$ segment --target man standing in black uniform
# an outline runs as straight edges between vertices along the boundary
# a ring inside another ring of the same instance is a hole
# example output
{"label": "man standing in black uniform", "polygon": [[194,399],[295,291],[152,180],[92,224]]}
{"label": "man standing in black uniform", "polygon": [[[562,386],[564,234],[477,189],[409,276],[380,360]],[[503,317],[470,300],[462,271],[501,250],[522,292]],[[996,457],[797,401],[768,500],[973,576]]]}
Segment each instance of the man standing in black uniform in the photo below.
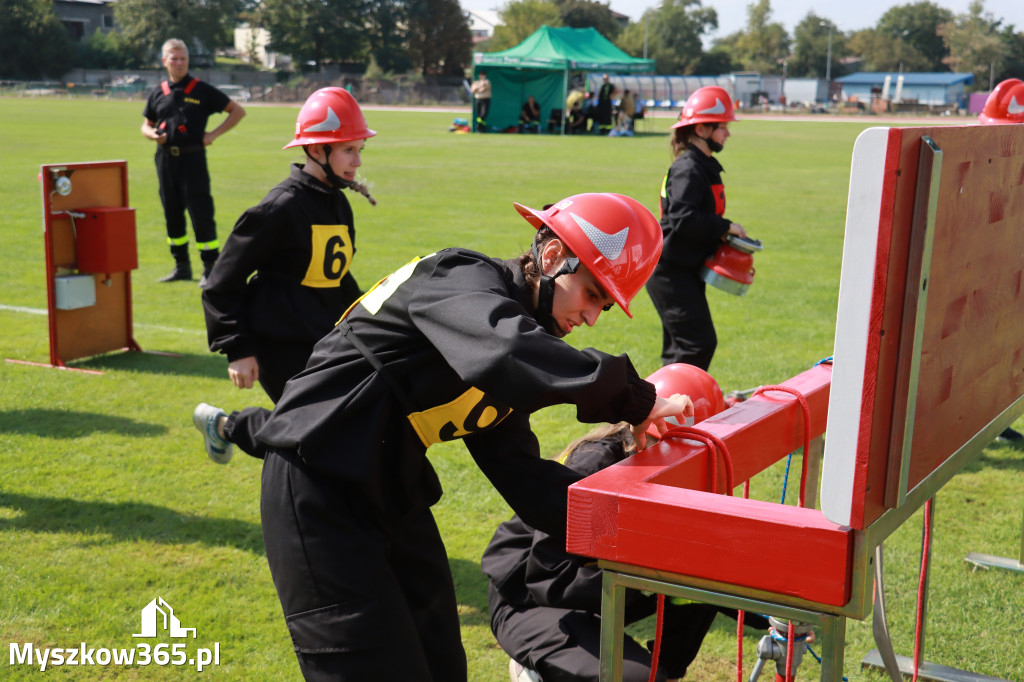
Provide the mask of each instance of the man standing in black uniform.
{"label": "man standing in black uniform", "polygon": [[[179,39],[169,39],[162,47],[162,63],[168,71],[168,79],[152,90],[143,113],[145,120],[141,127],[142,135],[158,144],[155,160],[170,249],[175,261],[175,269],[160,281],[192,280],[185,217],[186,208],[190,217],[203,264],[203,274],[198,285],[203,286],[219,252],[205,148],[236,125],[245,114],[244,108],[213,86],[188,74],[189,56],[187,45]],[[226,111],[228,117],[210,133],[205,131],[209,115]]]}
{"label": "man standing in black uniform", "polygon": [[602,74],[602,83],[598,92],[598,97],[594,120],[594,126],[592,131],[606,136],[612,129],[612,98],[616,89],[610,81],[608,74]]}

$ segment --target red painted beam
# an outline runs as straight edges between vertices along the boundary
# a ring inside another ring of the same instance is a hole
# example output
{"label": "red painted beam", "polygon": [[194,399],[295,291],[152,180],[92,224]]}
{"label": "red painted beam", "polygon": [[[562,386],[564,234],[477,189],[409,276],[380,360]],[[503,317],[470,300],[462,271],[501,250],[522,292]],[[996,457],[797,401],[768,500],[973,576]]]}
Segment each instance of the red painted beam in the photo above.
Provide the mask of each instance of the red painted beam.
{"label": "red painted beam", "polygon": [[[689,440],[668,439],[570,487],[567,549],[572,553],[796,597],[839,607],[849,602],[853,536],[849,528],[829,522],[819,511],[705,492],[709,478],[708,455],[705,446]],[[804,445],[803,411],[794,396],[779,391],[756,396],[699,425],[700,429],[721,439],[730,452],[736,485]],[[802,393],[809,406],[812,438],[824,432],[831,373],[829,365],[819,365],[784,383]],[[717,467],[720,490],[726,477],[721,460]]]}

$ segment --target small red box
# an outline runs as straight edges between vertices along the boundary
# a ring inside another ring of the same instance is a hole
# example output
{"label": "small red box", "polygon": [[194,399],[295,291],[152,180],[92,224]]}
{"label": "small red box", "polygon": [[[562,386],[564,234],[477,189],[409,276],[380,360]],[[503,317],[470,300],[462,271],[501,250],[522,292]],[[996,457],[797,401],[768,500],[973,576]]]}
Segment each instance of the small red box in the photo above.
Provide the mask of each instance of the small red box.
{"label": "small red box", "polygon": [[74,217],[78,271],[88,273],[112,273],[133,270],[138,268],[135,215],[135,209],[127,207],[102,207],[81,209],[75,211],[86,214],[84,218]]}

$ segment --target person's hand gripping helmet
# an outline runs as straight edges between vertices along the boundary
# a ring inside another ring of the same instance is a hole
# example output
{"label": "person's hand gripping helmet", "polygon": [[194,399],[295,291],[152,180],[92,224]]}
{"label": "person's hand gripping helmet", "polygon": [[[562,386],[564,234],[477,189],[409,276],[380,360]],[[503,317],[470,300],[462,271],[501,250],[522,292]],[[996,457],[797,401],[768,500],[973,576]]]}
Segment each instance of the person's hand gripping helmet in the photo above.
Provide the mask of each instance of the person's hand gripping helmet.
{"label": "person's hand gripping helmet", "polygon": [[986,100],[983,110],[979,117],[979,122],[983,124],[1024,124],[1024,83],[1020,79],[1012,78],[1001,82],[995,87]]}
{"label": "person's hand gripping helmet", "polygon": [[[571,196],[558,202],[543,210],[536,210],[515,202],[515,208],[536,230],[545,224],[572,252],[627,315],[632,318],[629,303],[646,283],[658,262],[662,248],[662,232],[658,222],[651,212],[638,201],[630,197],[612,193],[590,193]],[[551,301],[540,300],[541,314],[551,315]]]}
{"label": "person's hand gripping helmet", "polygon": [[[650,375],[646,380],[655,385],[657,396],[667,399],[676,394],[684,394],[689,396],[694,406],[694,417],[692,423],[681,424],[673,418],[667,419],[668,425],[693,425],[719,413],[726,409],[723,393],[719,385],[713,377],[705,371],[695,366],[681,363],[665,365]],[[652,424],[647,431],[648,435],[655,438],[662,438],[656,426]]]}
{"label": "person's hand gripping helmet", "polygon": [[285,149],[293,147],[320,143],[325,144],[367,139],[376,135],[376,131],[369,129],[358,103],[350,93],[339,87],[326,87],[316,91],[308,97],[299,112],[296,123],[294,139],[283,147]]}
{"label": "person's hand gripping helmet", "polygon": [[736,120],[733,103],[730,95],[724,88],[717,86],[704,86],[693,92],[686,101],[677,122],[671,126],[672,129],[700,123],[727,123]]}

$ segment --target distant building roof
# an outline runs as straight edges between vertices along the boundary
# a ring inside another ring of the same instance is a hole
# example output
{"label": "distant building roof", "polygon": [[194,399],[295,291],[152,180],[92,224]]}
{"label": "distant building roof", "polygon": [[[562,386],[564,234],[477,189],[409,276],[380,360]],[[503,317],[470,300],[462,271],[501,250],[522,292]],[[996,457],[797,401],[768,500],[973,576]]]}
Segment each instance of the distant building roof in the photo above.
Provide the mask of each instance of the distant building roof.
{"label": "distant building roof", "polygon": [[[973,74],[969,73],[913,72],[902,72],[904,85],[935,86],[948,86],[973,83]],[[901,74],[897,72],[860,72],[834,79],[845,85],[882,85],[888,76],[894,82]]]}
{"label": "distant building roof", "polygon": [[468,10],[466,13],[470,21],[470,30],[473,38],[473,42],[476,43],[489,39],[493,36],[494,28],[500,24],[500,19],[498,13],[492,10]]}

